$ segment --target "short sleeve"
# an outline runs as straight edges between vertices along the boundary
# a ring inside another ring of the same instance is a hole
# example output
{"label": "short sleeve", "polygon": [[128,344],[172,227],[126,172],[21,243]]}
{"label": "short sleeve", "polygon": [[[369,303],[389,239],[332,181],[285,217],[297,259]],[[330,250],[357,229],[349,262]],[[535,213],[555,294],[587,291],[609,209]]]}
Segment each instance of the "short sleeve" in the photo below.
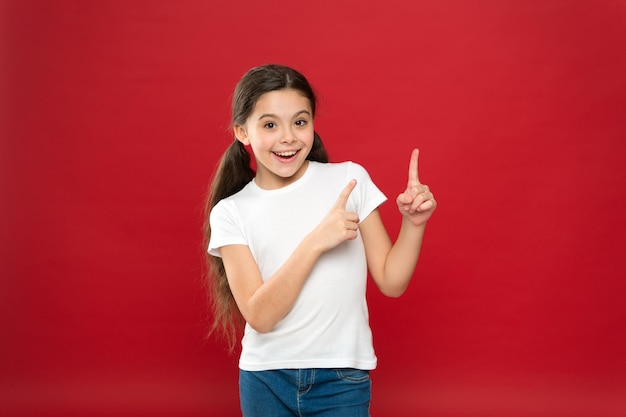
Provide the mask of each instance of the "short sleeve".
{"label": "short sleeve", "polygon": [[210,255],[221,257],[220,248],[227,245],[238,244],[248,245],[239,216],[237,208],[234,202],[230,200],[223,200],[217,203],[210,212],[209,219],[211,230],[211,236],[207,250]]}
{"label": "short sleeve", "polygon": [[375,185],[366,169],[357,163],[351,162],[348,171],[349,180],[353,178],[357,180],[357,185],[350,197],[356,199],[356,211],[362,221],[373,211],[384,202],[388,199],[381,190]]}

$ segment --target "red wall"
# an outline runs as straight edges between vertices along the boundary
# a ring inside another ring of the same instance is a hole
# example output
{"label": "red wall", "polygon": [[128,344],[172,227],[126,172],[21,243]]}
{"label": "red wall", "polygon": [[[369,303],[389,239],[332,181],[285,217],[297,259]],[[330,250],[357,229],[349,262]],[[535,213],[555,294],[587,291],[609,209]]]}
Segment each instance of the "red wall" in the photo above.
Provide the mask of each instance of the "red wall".
{"label": "red wall", "polygon": [[[242,1],[64,1],[4,0],[0,2],[1,71],[0,216],[0,414],[10,416],[238,416],[236,360],[216,340],[203,341],[207,312],[201,283],[200,227],[203,196],[218,156],[232,138],[228,131],[230,91],[247,68],[267,62],[285,63],[304,71],[320,93],[320,110],[316,125],[335,161],[350,159],[363,164],[391,199],[404,188],[410,148],[420,147],[420,178],[434,190],[440,205],[430,224],[421,261],[408,293],[399,300],[386,299],[370,287],[371,316],[379,362],[374,378],[372,412],[379,416],[626,416],[626,290],[625,221],[626,185],[626,4],[622,1],[575,0],[323,1],[306,3]],[[393,235],[399,227],[399,217],[391,201],[381,209]]]}

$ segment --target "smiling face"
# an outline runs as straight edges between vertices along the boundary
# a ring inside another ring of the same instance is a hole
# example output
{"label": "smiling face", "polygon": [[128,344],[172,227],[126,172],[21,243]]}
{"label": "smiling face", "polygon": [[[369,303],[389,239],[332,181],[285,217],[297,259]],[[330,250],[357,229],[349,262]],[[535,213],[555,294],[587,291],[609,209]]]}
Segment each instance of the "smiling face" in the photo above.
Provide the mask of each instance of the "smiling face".
{"label": "smiling face", "polygon": [[277,189],[293,183],[303,175],[308,165],[306,159],[313,145],[314,137],[313,115],[310,100],[295,89],[283,89],[262,94],[256,102],[253,110],[244,125],[235,125],[234,130],[235,137],[245,145],[250,145],[255,156],[257,167],[255,181],[258,186],[264,189]]}

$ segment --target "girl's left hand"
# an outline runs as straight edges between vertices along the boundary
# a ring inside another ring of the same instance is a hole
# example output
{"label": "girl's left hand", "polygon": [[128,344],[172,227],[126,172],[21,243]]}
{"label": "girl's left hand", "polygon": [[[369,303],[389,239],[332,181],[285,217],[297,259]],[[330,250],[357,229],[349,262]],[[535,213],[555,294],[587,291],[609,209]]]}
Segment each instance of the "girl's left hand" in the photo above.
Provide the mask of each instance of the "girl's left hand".
{"label": "girl's left hand", "polygon": [[397,197],[397,202],[400,213],[417,226],[424,225],[429,219],[436,208],[437,204],[435,199],[428,186],[420,183],[418,175],[418,163],[419,149],[414,149],[412,153],[410,161],[407,186],[406,190]]}

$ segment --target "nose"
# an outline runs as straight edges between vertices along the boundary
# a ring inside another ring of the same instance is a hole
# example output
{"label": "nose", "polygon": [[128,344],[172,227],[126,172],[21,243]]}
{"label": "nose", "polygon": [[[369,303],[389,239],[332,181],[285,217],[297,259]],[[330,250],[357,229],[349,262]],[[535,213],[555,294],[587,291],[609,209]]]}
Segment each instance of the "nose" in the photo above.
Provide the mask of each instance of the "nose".
{"label": "nose", "polygon": [[296,141],[296,137],[294,133],[291,128],[286,128],[283,132],[283,134],[281,138],[281,143],[292,143]]}

